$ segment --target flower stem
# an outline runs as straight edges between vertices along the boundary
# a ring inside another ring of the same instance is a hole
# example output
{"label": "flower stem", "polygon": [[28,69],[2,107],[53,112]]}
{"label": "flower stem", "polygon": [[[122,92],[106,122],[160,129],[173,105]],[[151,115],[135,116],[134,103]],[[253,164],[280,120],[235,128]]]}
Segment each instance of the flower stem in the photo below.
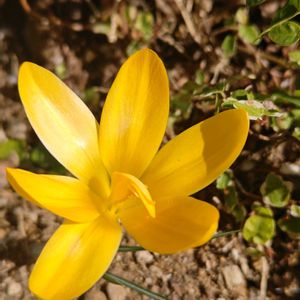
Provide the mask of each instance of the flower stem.
{"label": "flower stem", "polygon": [[118,252],[129,252],[127,251],[135,252],[145,250],[143,247],[139,246],[120,246],[118,250]]}
{"label": "flower stem", "polygon": [[217,94],[215,96],[215,115],[216,115],[220,112],[222,101],[220,98],[220,96],[221,95]]}
{"label": "flower stem", "polygon": [[237,229],[235,230],[227,231],[219,232],[213,235],[214,236],[210,239],[214,239],[222,237],[229,235],[232,235],[240,232],[241,230],[242,229]]}
{"label": "flower stem", "polygon": [[167,298],[151,291],[138,285],[127,280],[123,278],[109,272],[106,272],[103,277],[106,280],[110,282],[124,286],[134,290],[142,294],[147,296],[151,299],[158,300],[167,300]]}

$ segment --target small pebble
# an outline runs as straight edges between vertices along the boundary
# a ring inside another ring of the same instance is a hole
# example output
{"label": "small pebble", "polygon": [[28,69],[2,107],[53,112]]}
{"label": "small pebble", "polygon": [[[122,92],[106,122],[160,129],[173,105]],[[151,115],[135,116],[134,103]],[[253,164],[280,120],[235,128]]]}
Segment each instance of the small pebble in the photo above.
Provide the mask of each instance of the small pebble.
{"label": "small pebble", "polygon": [[109,300],[125,300],[128,294],[127,289],[122,286],[111,283],[108,283],[107,286],[107,291],[109,298]]}
{"label": "small pebble", "polygon": [[240,269],[237,265],[228,265],[230,266],[225,266],[222,270],[223,275],[227,286],[230,290],[238,291],[239,294],[243,294],[246,293],[246,282],[243,274]]}
{"label": "small pebble", "polygon": [[22,288],[21,284],[20,284],[17,282],[13,281],[9,283],[7,289],[7,294],[10,296],[20,297],[22,294]]}
{"label": "small pebble", "polygon": [[153,262],[154,258],[152,254],[147,251],[140,251],[136,253],[136,257],[138,262],[142,264],[148,264]]}
{"label": "small pebble", "polygon": [[100,288],[96,286],[94,287],[87,292],[84,297],[84,300],[107,300],[107,298],[105,294],[99,289]]}

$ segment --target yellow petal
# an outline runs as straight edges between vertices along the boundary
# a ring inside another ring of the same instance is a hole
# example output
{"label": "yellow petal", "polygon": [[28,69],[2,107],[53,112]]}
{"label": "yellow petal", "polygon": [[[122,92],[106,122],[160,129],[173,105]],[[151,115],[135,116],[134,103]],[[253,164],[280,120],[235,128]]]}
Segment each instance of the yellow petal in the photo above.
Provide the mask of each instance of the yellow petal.
{"label": "yellow petal", "polygon": [[247,137],[249,126],[248,114],[244,111],[239,109],[234,109],[223,112],[200,123],[188,129],[166,144],[157,154],[141,179],[142,182],[147,185],[153,198],[159,197],[178,196],[190,195],[205,187],[213,181],[234,162],[240,153],[245,143]]}
{"label": "yellow petal", "polygon": [[118,248],[121,238],[121,229],[119,225],[111,220],[101,216],[91,223],[78,224],[66,223],[60,226],[45,246],[34,267],[29,280],[29,287],[33,294],[45,300],[68,300],[79,296],[91,287],[103,274],[109,266]]}
{"label": "yellow petal", "polygon": [[7,168],[7,179],[19,195],[39,206],[45,208],[58,215],[73,221],[76,222],[86,222],[91,221],[98,217],[99,215],[96,205],[101,205],[101,200],[86,186],[76,179],[71,177],[51,175],[45,175],[35,174],[24,170],[18,169]]}
{"label": "yellow petal", "polygon": [[156,204],[156,218],[151,218],[142,204],[135,198],[131,197],[120,212],[120,220],[130,235],[142,246],[151,251],[161,253],[175,253],[183,250],[201,245],[205,243],[210,239],[217,229],[219,216],[218,210],[213,206],[205,202],[189,197],[181,197],[157,199]]}
{"label": "yellow petal", "polygon": [[134,195],[140,199],[148,211],[151,217],[155,217],[155,203],[150,194],[147,187],[137,178],[129,174],[117,172],[112,173],[112,183],[110,199],[112,205],[124,202],[130,195]]}
{"label": "yellow petal", "polygon": [[93,115],[80,99],[59,79],[53,74],[47,70],[32,63],[26,62],[22,64],[19,73],[19,92],[28,118],[39,138],[52,155],[72,173],[77,177],[83,179],[88,182],[96,175],[101,178],[101,184],[105,194],[109,194],[108,181],[99,155],[98,138],[98,125]]}
{"label": "yellow petal", "polygon": [[108,94],[102,113],[100,125],[100,149],[104,164],[111,174],[115,171],[127,173],[131,174],[137,177],[141,175],[154,156],[162,140],[167,122],[169,107],[169,91],[167,74],[162,62],[154,52],[148,49],[144,49],[131,56],[122,66]]}

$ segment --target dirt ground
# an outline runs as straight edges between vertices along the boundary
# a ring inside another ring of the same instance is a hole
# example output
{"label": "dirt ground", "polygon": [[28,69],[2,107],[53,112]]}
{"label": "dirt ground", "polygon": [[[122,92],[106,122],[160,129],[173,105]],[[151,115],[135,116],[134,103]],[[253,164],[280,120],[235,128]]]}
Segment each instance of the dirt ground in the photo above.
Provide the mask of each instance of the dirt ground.
{"label": "dirt ground", "polygon": [[[54,0],[32,1],[0,0],[0,140],[13,139],[24,141],[25,156],[41,146],[26,117],[17,92],[17,78],[19,65],[25,60],[32,61],[55,71],[77,93],[87,99],[86,103],[98,118],[109,87],[120,65],[136,41],[141,46],[147,46],[155,50],[163,60],[168,71],[172,96],[176,94],[186,81],[192,79],[197,69],[203,70],[207,82],[250,72],[255,75],[255,89],[264,94],[279,88],[292,89],[300,71],[285,68],[271,58],[278,57],[284,61],[286,57],[285,51],[266,40],[262,46],[271,57],[264,56],[258,64],[252,48],[241,44],[238,53],[228,64],[220,59],[220,46],[223,39],[221,23],[232,14],[241,3],[237,1],[195,1],[193,11],[197,14],[196,25],[202,34],[196,33],[189,27],[180,10],[180,1],[105,1]],[[267,256],[256,259],[245,254],[249,244],[243,240],[241,234],[214,239],[205,246],[174,255],[160,255],[146,251],[131,253],[118,253],[109,271],[161,294],[172,300],[215,299],[269,299],[300,299],[300,241],[291,239],[278,229],[277,235],[267,248]],[[11,190],[5,178],[5,167],[20,167],[37,172],[55,173],[60,167],[54,162],[22,159],[15,152],[0,162],[0,300],[34,299],[28,290],[27,283],[30,271],[42,247],[60,223],[61,219],[28,203]],[[253,122],[245,149],[232,168],[243,187],[240,192],[241,200],[247,208],[259,197],[259,188],[266,174],[272,170],[280,174],[284,163],[299,162],[300,152],[300,142],[288,135],[283,139],[279,137],[263,122]],[[102,279],[79,299],[102,300],[148,299],[127,288],[109,283]],[[139,31],[123,20],[127,4],[134,11],[147,11],[154,16],[154,31],[151,38],[142,37]],[[232,216],[225,212],[220,193],[213,184],[197,194],[199,198],[209,201],[220,208],[221,214],[220,231],[241,228]],[[213,114],[213,105],[196,103],[188,119],[177,123],[167,131],[166,139],[188,127]],[[285,177],[294,183],[293,200],[300,202],[299,174]],[[267,22],[278,4],[272,2],[259,10]],[[235,83],[235,88],[246,88],[251,82],[245,77]],[[121,244],[135,245],[134,241],[125,235]],[[113,22],[108,31],[97,25],[106,23]],[[166,19],[170,27],[165,27]]]}

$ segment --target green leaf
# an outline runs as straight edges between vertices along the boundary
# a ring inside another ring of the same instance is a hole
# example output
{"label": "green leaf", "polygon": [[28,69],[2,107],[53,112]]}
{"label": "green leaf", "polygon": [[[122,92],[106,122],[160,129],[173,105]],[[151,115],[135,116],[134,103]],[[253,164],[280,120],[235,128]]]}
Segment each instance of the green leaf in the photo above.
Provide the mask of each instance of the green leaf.
{"label": "green leaf", "polygon": [[261,206],[257,206],[253,208],[255,214],[249,217],[246,221],[243,228],[243,235],[244,239],[250,242],[253,242],[257,244],[264,244],[268,241],[271,240],[275,233],[275,222],[273,218],[273,214],[271,210],[267,208]]}
{"label": "green leaf", "polygon": [[245,219],[247,212],[247,211],[244,205],[240,204],[237,204],[232,211],[232,213],[235,218],[236,222],[240,223],[241,222]]}
{"label": "green leaf", "polygon": [[293,132],[292,135],[294,137],[298,140],[300,141],[300,127],[295,127]]}
{"label": "green leaf", "polygon": [[3,160],[8,158],[13,152],[17,153],[20,159],[23,159],[24,153],[24,142],[19,140],[11,139],[5,141],[0,143],[0,160]]}
{"label": "green leaf", "polygon": [[255,100],[255,96],[253,92],[251,91],[247,91],[247,100]]}
{"label": "green leaf", "polygon": [[200,92],[202,91],[202,87],[199,91],[200,86],[196,83],[192,81],[187,81],[176,95],[173,96],[173,100],[175,101],[188,102],[192,99],[192,97],[195,93],[196,92]]}
{"label": "green leaf", "polygon": [[[262,32],[260,36],[262,36],[267,33],[272,31],[275,30],[275,40],[277,40],[278,36],[281,38],[279,40],[283,39],[284,43],[285,42],[291,43],[291,36],[295,38],[295,36],[293,32],[298,30],[294,27],[297,27],[297,23],[293,24],[295,22],[291,22],[292,24],[285,25],[291,20],[295,17],[300,14],[299,1],[300,0],[289,0],[284,7],[278,10],[272,22],[272,25],[268,28]],[[284,35],[286,32],[290,33],[288,36],[288,40],[285,40]],[[284,26],[280,29],[276,30],[274,29],[281,26]]]}
{"label": "green leaf", "polygon": [[232,212],[234,208],[235,208],[239,201],[238,194],[234,186],[230,186],[226,191],[225,196],[225,204],[230,213],[231,212]]}
{"label": "green leaf", "polygon": [[235,55],[237,46],[236,43],[236,36],[232,35],[227,35],[223,41],[221,47],[221,48],[223,52],[225,57],[229,58]]}
{"label": "green leaf", "polygon": [[270,30],[269,35],[270,39],[274,42],[282,46],[287,46],[292,44],[298,41],[300,37],[300,28],[299,24],[293,21],[289,21],[284,23],[277,26]]}
{"label": "green leaf", "polygon": [[203,85],[204,83],[204,74],[202,70],[198,69],[195,73],[195,83],[199,85]]}
{"label": "green leaf", "polygon": [[246,255],[250,256],[255,259],[257,259],[263,256],[264,254],[263,252],[258,249],[254,247],[247,247],[245,251]]}
{"label": "green leaf", "polygon": [[300,109],[299,109],[295,108],[297,109],[292,109],[290,113],[294,120],[294,122],[297,126],[299,125],[300,127]]}
{"label": "green leaf", "polygon": [[65,169],[59,162],[55,160],[52,156],[43,145],[39,144],[39,145],[32,149],[31,153],[30,154],[30,159],[32,163],[44,169],[47,169],[54,172],[61,174],[66,174],[66,170]]}
{"label": "green leaf", "polygon": [[260,40],[259,38],[260,34],[260,32],[259,28],[255,25],[239,25],[239,36],[247,43],[255,45],[259,44]]}
{"label": "green leaf", "polygon": [[293,116],[289,113],[283,113],[281,116],[273,118],[271,123],[273,130],[277,132],[281,130],[288,130],[292,125],[294,120]]}
{"label": "green leaf", "polygon": [[295,17],[300,10],[300,7],[299,0],[289,0],[283,7],[278,10],[272,22],[273,25],[280,22],[285,21],[287,21],[294,17]]}
{"label": "green leaf", "polygon": [[108,22],[96,22],[92,25],[92,29],[94,33],[99,34],[104,34],[108,36],[111,30],[111,25],[110,21]]}
{"label": "green leaf", "polygon": [[56,75],[61,79],[65,79],[67,77],[68,73],[67,68],[64,62],[61,63],[55,66],[55,70],[54,70]]}
{"label": "green leaf", "polygon": [[281,177],[276,175],[272,173],[269,173],[266,178],[260,189],[262,196],[263,194],[263,199],[266,204],[274,207],[281,208],[287,205],[290,199],[291,193],[290,193],[292,188],[290,182],[287,182],[283,181]]}
{"label": "green leaf", "polygon": [[291,204],[290,210],[290,214],[294,217],[300,217],[300,205],[297,205],[293,204],[292,206]]}
{"label": "green leaf", "polygon": [[127,56],[129,56],[133,54],[142,48],[142,46],[139,41],[135,40],[131,41],[127,46],[126,51]]}
{"label": "green leaf", "polygon": [[247,91],[243,89],[239,89],[237,90],[236,90],[231,93],[231,97],[234,98],[239,99],[241,100],[246,98],[247,96]]}
{"label": "green leaf", "polygon": [[250,119],[254,119],[255,120],[263,117],[264,116],[279,116],[280,114],[277,110],[271,109],[266,108],[263,103],[260,102],[255,100],[240,100],[230,97],[224,101],[223,106],[233,105],[236,108],[240,108],[245,110],[249,115]]}
{"label": "green leaf", "polygon": [[256,6],[261,4],[267,0],[247,0],[246,3],[248,6]]}
{"label": "green leaf", "polygon": [[276,92],[271,95],[271,99],[277,104],[292,104],[296,106],[296,107],[300,107],[300,96],[295,96],[289,95],[283,92]]}
{"label": "green leaf", "polygon": [[237,223],[243,221],[246,215],[246,210],[244,206],[239,203],[239,197],[236,188],[235,189],[233,178],[233,174],[231,170],[230,169],[226,171],[221,175],[220,175],[216,181],[216,187],[219,189],[224,190],[224,200],[225,206],[227,211],[233,215]]}
{"label": "green leaf", "polygon": [[151,38],[153,34],[153,30],[154,20],[152,14],[149,12],[144,12],[142,11],[138,13],[135,25],[135,28],[141,32],[142,34],[142,36],[145,41],[149,41]]}
{"label": "green leaf", "polygon": [[216,185],[217,189],[221,189],[221,190],[225,189],[233,184],[232,177],[233,179],[233,175],[231,170],[228,170],[226,171],[218,177],[216,181]]}
{"label": "green leaf", "polygon": [[295,238],[299,239],[300,237],[300,218],[292,217],[288,217],[290,218],[283,218],[278,221],[278,225],[282,231],[286,232],[291,238]]}
{"label": "green leaf", "polygon": [[287,3],[287,5],[291,5],[295,7],[297,10],[298,11],[300,11],[300,0],[289,0]]}
{"label": "green leaf", "polygon": [[92,86],[84,90],[82,97],[85,102],[91,102],[98,103],[100,98],[99,92],[97,87]]}
{"label": "green leaf", "polygon": [[300,67],[300,51],[298,50],[294,51],[290,51],[288,54],[289,58],[290,61],[299,65]]}
{"label": "green leaf", "polygon": [[291,113],[295,119],[300,121],[300,109],[296,108],[294,109],[293,110],[292,108]]}
{"label": "green leaf", "polygon": [[249,9],[246,7],[240,7],[237,11],[235,15],[235,19],[238,24],[242,24],[244,25],[248,24],[249,18]]}
{"label": "green leaf", "polygon": [[[190,115],[192,107],[191,102],[190,102],[184,98],[184,96],[182,95],[177,96],[179,97],[174,96],[171,100],[171,107],[174,112],[175,110],[175,117],[183,117],[184,119],[188,119]],[[180,96],[181,96],[183,97],[181,98]]]}
{"label": "green leaf", "polygon": [[174,95],[171,99],[171,109],[175,118],[181,117],[185,119],[189,118],[192,108],[192,98],[196,90],[199,89],[199,85],[192,81],[187,81],[178,93]]}
{"label": "green leaf", "polygon": [[223,96],[221,97],[225,97],[224,94],[224,92],[227,87],[227,86],[226,82],[221,82],[213,86],[204,86],[194,92],[195,95],[200,95],[200,96],[205,98],[207,97],[211,97],[216,95],[218,94]]}

